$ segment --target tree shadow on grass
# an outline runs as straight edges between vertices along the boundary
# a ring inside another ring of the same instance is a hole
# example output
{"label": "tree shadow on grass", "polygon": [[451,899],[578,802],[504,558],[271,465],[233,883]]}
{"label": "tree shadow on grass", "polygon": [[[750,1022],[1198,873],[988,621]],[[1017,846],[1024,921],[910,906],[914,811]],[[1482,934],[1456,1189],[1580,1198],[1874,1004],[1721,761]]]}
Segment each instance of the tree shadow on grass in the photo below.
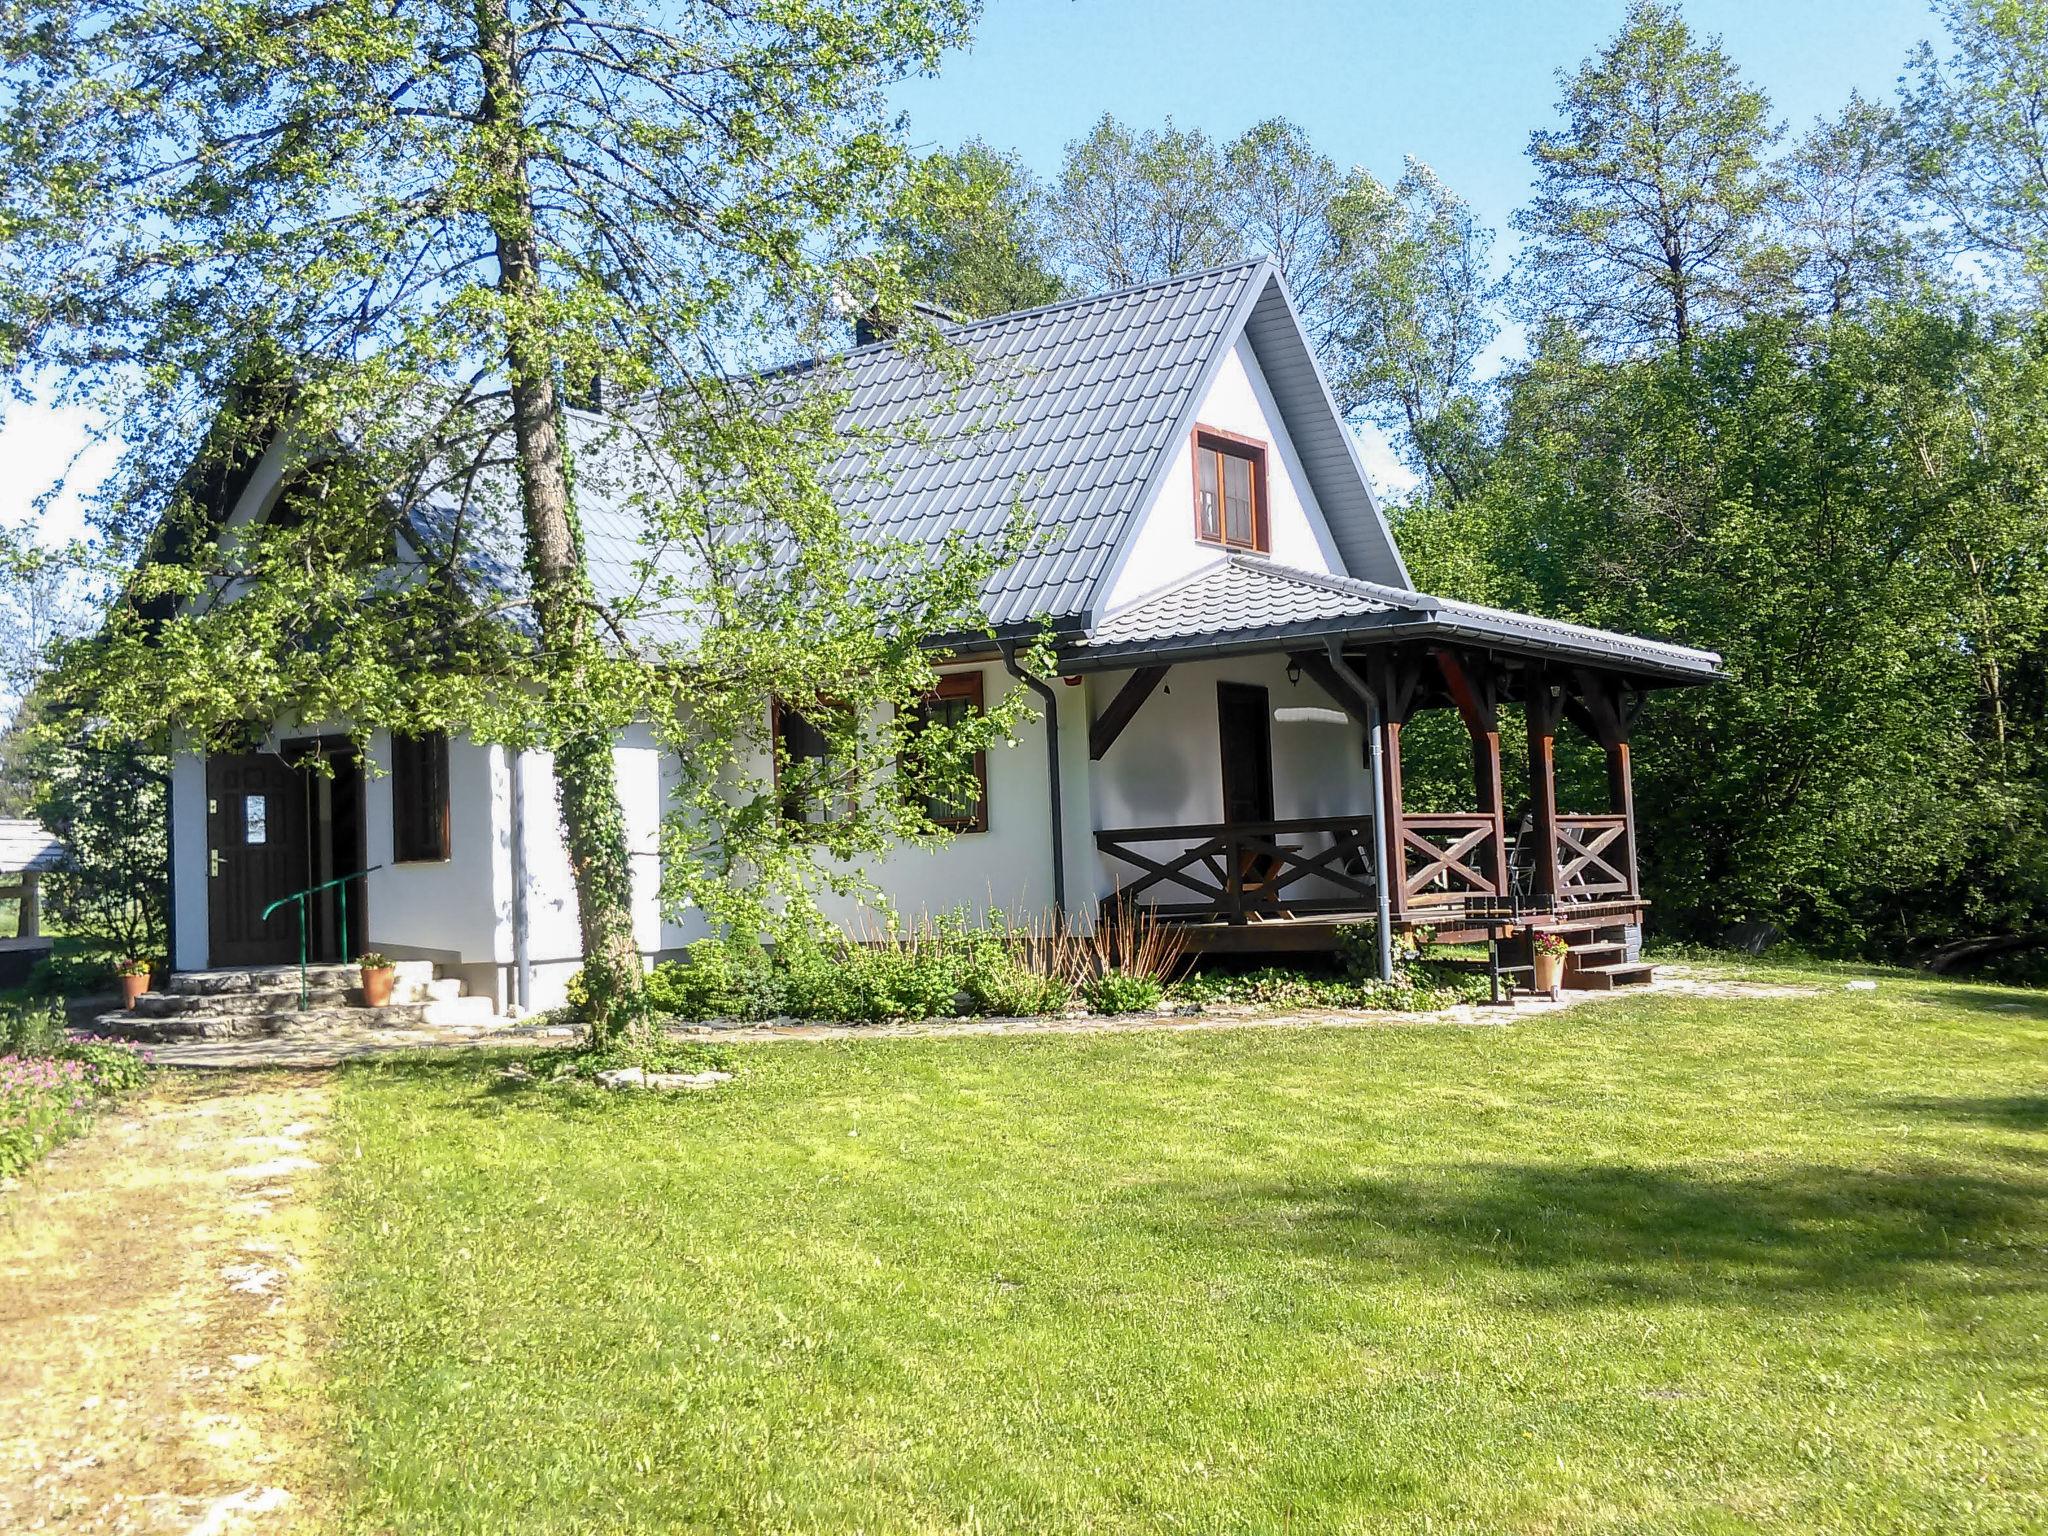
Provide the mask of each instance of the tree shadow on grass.
{"label": "tree shadow on grass", "polygon": [[1253,1185],[1219,1197],[1221,1221],[1235,1233],[1255,1232],[1316,1258],[1355,1267],[1362,1279],[1394,1273],[1494,1276],[1510,1283],[1521,1305],[1562,1308],[1636,1302],[1791,1303],[1837,1295],[1908,1289],[1926,1298],[1945,1291],[1977,1295],[2048,1288],[2040,1247],[2048,1238],[2048,1179],[1938,1170],[1898,1172],[1816,1165],[1721,1177],[1668,1167],[1483,1164],[1451,1165],[1325,1186]]}
{"label": "tree shadow on grass", "polygon": [[1877,1101],[1882,1110],[1920,1114],[2003,1129],[2026,1131],[2048,1131],[2048,1094],[2022,1094],[2005,1096],[1915,1097],[1888,1098]]}

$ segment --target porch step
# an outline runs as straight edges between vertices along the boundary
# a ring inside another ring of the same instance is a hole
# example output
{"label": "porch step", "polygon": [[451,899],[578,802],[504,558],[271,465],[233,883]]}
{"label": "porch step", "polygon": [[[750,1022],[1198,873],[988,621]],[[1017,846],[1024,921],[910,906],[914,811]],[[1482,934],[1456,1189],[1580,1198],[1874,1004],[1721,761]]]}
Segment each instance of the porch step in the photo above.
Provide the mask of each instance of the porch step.
{"label": "porch step", "polygon": [[308,967],[307,1010],[300,1012],[299,973],[295,966],[180,973],[169,978],[163,990],[143,993],[132,1009],[100,1014],[95,1025],[102,1034],[148,1042],[266,1037],[336,1028],[441,1027],[482,1030],[498,1022],[492,998],[465,996],[460,977],[438,977],[430,961],[399,962],[391,1003],[374,1009],[363,1005],[358,967],[327,965]]}
{"label": "porch step", "polygon": [[1653,966],[1643,962],[1623,962],[1568,969],[1562,983],[1567,989],[1605,991],[1630,986],[1648,985],[1653,979]]}
{"label": "porch step", "polygon": [[[296,965],[282,965],[180,972],[168,977],[162,990],[165,994],[208,997],[244,993],[289,993],[296,999],[302,973]],[[317,989],[344,989],[359,986],[360,968],[351,964],[318,963],[307,966],[305,975],[308,986]],[[413,991],[436,981],[436,969],[431,961],[401,961],[395,963],[394,999],[413,1000]]]}

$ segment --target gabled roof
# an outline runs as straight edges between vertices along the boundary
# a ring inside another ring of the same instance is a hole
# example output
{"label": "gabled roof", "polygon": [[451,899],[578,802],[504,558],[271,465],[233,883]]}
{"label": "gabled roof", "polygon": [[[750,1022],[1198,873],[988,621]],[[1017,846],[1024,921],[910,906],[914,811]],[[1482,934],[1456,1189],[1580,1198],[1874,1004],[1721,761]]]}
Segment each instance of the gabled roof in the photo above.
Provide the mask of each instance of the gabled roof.
{"label": "gabled roof", "polygon": [[[1407,577],[1273,264],[1263,258],[943,329],[967,365],[964,377],[886,343],[856,349],[787,374],[848,395],[838,424],[848,440],[829,473],[839,503],[864,537],[938,549],[949,536],[995,537],[1019,514],[1033,537],[1026,553],[989,583],[984,610],[992,626],[1013,630],[1042,620],[1072,632],[1098,615],[1118,559],[1239,336],[1249,337],[1347,569],[1406,586]],[[593,473],[578,496],[587,565],[602,597],[645,591],[649,564],[682,575],[663,552],[648,550],[641,514],[607,499]],[[605,431],[597,418],[577,418],[572,425],[582,463],[590,464]],[[648,613],[640,625],[663,639],[681,632],[685,615]]]}
{"label": "gabled roof", "polygon": [[63,860],[61,846],[47,830],[34,820],[0,818],[0,876],[10,877],[25,872],[45,872],[59,868]]}
{"label": "gabled roof", "polygon": [[1075,663],[1173,659],[1354,637],[1392,644],[1406,638],[1460,641],[1524,655],[1595,664],[1670,682],[1704,681],[1718,675],[1720,659],[1715,653],[1435,597],[1412,590],[1300,570],[1255,557],[1231,554],[1108,615],[1070,654]]}

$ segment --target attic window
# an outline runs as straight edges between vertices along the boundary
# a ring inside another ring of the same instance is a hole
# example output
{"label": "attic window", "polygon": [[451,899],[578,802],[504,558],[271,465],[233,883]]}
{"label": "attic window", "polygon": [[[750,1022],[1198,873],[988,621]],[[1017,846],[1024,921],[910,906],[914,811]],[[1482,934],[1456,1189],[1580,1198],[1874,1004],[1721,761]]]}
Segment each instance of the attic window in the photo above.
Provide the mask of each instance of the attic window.
{"label": "attic window", "polygon": [[1193,437],[1195,516],[1198,541],[1265,554],[1269,549],[1266,479],[1266,446],[1263,442],[1214,429],[1197,427]]}

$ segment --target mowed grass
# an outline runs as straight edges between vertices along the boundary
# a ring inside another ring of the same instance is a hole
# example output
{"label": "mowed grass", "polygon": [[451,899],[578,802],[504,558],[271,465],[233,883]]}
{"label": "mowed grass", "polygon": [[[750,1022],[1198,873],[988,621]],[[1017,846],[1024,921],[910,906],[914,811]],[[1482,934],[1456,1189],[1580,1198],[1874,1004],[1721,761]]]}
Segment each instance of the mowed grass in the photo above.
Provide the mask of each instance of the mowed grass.
{"label": "mowed grass", "polygon": [[490,1059],[386,1061],[350,1069],[340,1094],[331,1200],[332,1376],[345,1499],[359,1528],[382,1531],[1541,1531],[2041,1531],[2048,1510],[2048,997],[1887,977],[1874,995],[1819,974],[1803,998],[1632,998],[1499,1028],[1419,1027],[767,1045],[738,1052],[739,1081],[714,1093],[659,1101],[499,1089]]}

